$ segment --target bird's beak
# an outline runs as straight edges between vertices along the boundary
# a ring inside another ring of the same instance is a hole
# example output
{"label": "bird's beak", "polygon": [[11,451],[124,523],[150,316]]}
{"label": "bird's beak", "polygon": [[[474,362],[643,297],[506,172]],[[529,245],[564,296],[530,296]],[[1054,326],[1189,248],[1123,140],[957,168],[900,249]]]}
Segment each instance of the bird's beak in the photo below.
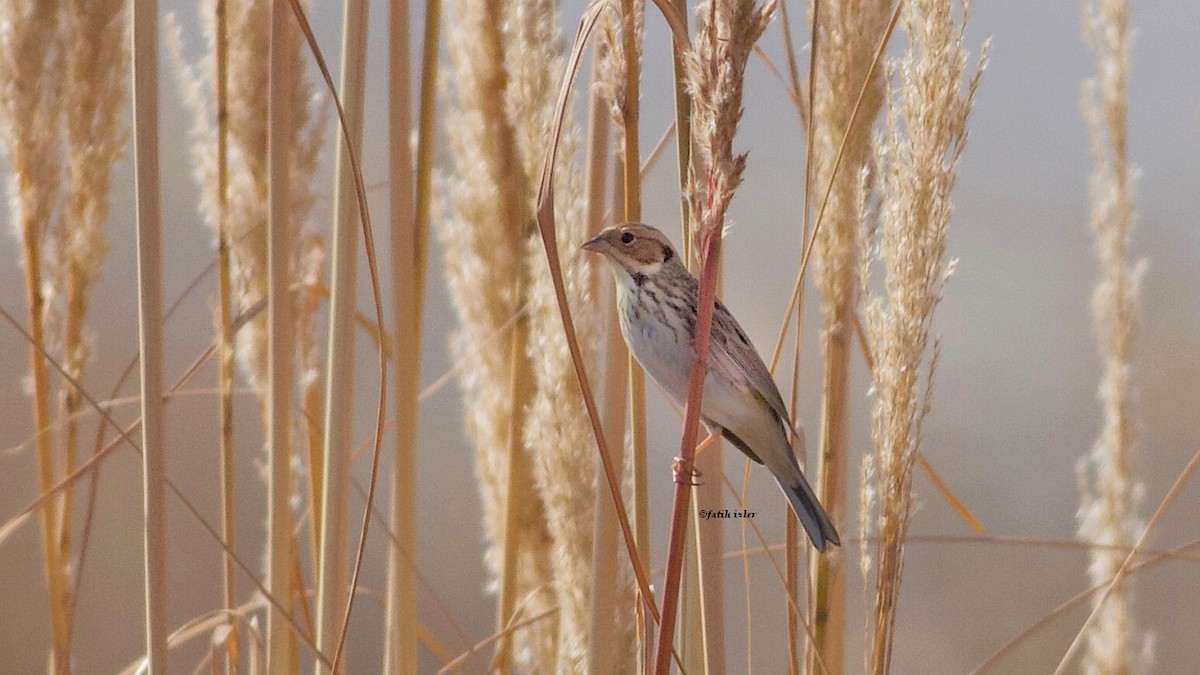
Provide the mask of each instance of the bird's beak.
{"label": "bird's beak", "polygon": [[610,246],[608,242],[602,234],[584,243],[581,248],[588,251],[602,253],[607,251]]}

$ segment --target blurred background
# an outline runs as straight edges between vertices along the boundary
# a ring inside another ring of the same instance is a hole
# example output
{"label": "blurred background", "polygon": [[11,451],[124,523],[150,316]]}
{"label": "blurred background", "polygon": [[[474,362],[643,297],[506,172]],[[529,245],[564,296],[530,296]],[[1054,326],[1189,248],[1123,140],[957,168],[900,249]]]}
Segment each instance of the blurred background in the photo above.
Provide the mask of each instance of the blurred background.
{"label": "blurred background", "polygon": [[[1102,420],[1096,394],[1100,371],[1089,304],[1097,273],[1088,226],[1087,176],[1092,162],[1079,102],[1081,82],[1095,71],[1080,32],[1080,3],[1012,0],[974,4],[966,43],[974,56],[989,36],[992,45],[959,175],[948,255],[959,262],[933,324],[942,344],[923,452],[993,534],[1043,539],[1073,539],[1079,498],[1075,464],[1094,442]],[[1141,169],[1133,253],[1148,260],[1134,360],[1139,446],[1135,470],[1146,490],[1141,515],[1146,520],[1200,444],[1200,81],[1200,5],[1184,0],[1134,4],[1135,41],[1130,86],[1130,157]],[[966,672],[1015,635],[1087,585],[1084,552],[1050,547],[915,541],[908,546],[894,663],[897,674]],[[750,153],[745,180],[732,206],[733,229],[725,241],[725,299],[761,352],[773,347],[799,253],[805,139],[785,89],[756,58],[747,70],[746,111],[735,146]],[[457,385],[452,381],[423,402],[420,420],[418,561],[423,579],[421,618],[456,654],[493,632],[494,601],[485,584],[480,505]],[[142,653],[140,460],[124,448],[103,464],[95,529],[75,621],[78,673],[114,673]],[[177,73],[164,49],[162,64],[162,135],[167,302],[173,301],[214,257],[213,236],[201,221],[187,135],[192,119],[180,102]],[[115,173],[109,255],[89,320],[97,337],[85,383],[101,399],[137,350],[132,165],[128,151]],[[44,587],[35,522],[0,546],[0,648],[7,673],[42,671],[48,646]],[[1155,637],[1153,673],[1200,671],[1195,607],[1200,606],[1200,564],[1177,560],[1136,576],[1134,615]],[[25,343],[5,327],[0,335],[0,520],[7,520],[38,494],[34,455],[23,443],[31,435]],[[747,655],[740,562],[730,560],[726,626],[730,671],[781,672],[788,660],[783,641],[785,607],[774,574],[760,557],[753,564],[754,641]],[[178,398],[168,407],[169,473],[212,519],[218,515],[216,400],[202,394]],[[170,622],[173,627],[220,604],[220,552],[177,503],[170,504]],[[240,548],[251,561],[263,545],[265,501],[259,421],[250,396],[238,403]],[[368,185],[386,180],[386,6],[372,3],[364,164]],[[385,546],[377,531],[371,541],[349,643],[349,672],[374,672],[382,659],[380,594],[384,583]],[[671,499],[670,464],[678,446],[679,420],[657,390],[650,386],[651,470],[655,564],[660,566]],[[646,154],[673,117],[671,73],[666,30],[652,8],[647,14],[642,137]],[[172,382],[209,343],[216,282],[210,275],[166,324],[167,380]],[[421,381],[431,384],[452,368],[447,341],[456,321],[445,286],[441,248],[432,238]],[[1082,608],[1057,621],[1003,662],[997,673],[1049,672],[1087,615]],[[661,161],[645,183],[645,219],[678,239],[678,193],[673,161]],[[821,401],[815,294],[810,291],[804,338],[802,420],[816,421]],[[971,534],[922,475],[913,535]],[[374,347],[359,333],[355,439],[369,441],[376,403]],[[1200,484],[1186,490],[1150,542],[1164,549],[1196,538]],[[18,246],[13,236],[3,236],[0,250],[0,303],[16,316],[25,314]],[[781,502],[764,471],[752,477],[749,507],[772,542],[782,541]],[[854,359],[851,434],[856,462],[869,444],[868,376]],[[851,545],[848,662],[852,673],[861,650],[863,586]],[[336,74],[341,15],[334,3],[314,3],[312,24]],[[322,231],[329,223],[334,125],[329,125],[313,222]],[[189,62],[204,54],[195,6],[171,0]],[[774,23],[760,44],[773,61],[784,63],[780,26]],[[563,36],[572,36],[584,2],[568,0],[562,10]],[[370,202],[377,228],[385,227],[389,195],[374,187]],[[802,3],[790,3],[797,43],[807,42]],[[743,460],[727,451],[726,473],[740,478]],[[191,647],[173,659],[178,669],[200,657]],[[193,386],[211,388],[216,373],[210,365]],[[363,457],[355,475],[366,482],[370,463]],[[419,45],[420,8],[414,8],[414,45]],[[117,418],[130,420],[137,406],[125,404]],[[737,530],[729,528],[726,546],[739,548]],[[852,467],[850,491],[857,494],[858,472]],[[370,305],[360,274],[361,307]],[[121,395],[137,394],[133,379]]]}

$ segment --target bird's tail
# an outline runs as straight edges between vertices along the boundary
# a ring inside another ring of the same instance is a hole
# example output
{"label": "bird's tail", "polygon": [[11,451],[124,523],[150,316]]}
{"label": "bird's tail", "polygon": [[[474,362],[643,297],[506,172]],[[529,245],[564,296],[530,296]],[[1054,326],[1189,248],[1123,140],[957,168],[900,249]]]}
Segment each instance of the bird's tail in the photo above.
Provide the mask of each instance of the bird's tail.
{"label": "bird's tail", "polygon": [[796,485],[789,485],[777,477],[777,481],[817,551],[824,551],[826,544],[840,545],[840,538],[834,525],[804,477],[800,476]]}

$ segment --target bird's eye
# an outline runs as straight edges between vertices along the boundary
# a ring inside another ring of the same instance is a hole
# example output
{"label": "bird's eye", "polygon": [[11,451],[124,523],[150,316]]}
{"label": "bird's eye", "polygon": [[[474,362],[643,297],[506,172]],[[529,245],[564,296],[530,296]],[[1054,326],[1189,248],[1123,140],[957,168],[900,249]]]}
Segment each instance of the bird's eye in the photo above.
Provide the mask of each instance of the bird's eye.
{"label": "bird's eye", "polygon": [[628,231],[621,234],[620,240],[622,243],[627,245],[633,243],[635,237],[633,233]]}

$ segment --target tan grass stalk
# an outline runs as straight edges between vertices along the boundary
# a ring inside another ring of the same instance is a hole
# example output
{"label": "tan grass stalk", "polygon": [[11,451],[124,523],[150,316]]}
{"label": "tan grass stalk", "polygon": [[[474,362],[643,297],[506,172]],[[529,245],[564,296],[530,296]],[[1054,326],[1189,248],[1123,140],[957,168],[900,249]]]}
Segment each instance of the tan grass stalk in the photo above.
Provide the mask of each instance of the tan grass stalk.
{"label": "tan grass stalk", "polygon": [[347,608],[347,567],[350,467],[351,463],[354,353],[354,319],[356,304],[359,213],[349,153],[361,149],[365,86],[367,3],[347,0],[344,5],[342,64],[339,97],[346,112],[347,132],[351,148],[340,142],[337,147],[334,206],[331,295],[325,402],[324,470],[320,530],[320,555],[317,566],[317,646],[324,653],[336,653],[339,640],[339,628]]}
{"label": "tan grass stalk", "polygon": [[[268,220],[270,188],[268,150],[269,135],[277,135],[286,164],[278,169],[288,184],[287,214],[294,234],[305,221],[313,203],[311,184],[319,150],[319,124],[314,124],[308,113],[313,91],[304,73],[291,19],[284,23],[294,45],[276,58],[283,97],[278,127],[268,125],[268,97],[262,95],[270,83],[271,4],[244,0],[210,0],[201,7],[201,22],[210,55],[200,66],[186,67],[181,59],[177,27],[171,40],[184,98],[193,115],[192,148],[196,178],[201,188],[201,213],[217,238],[218,266],[218,314],[215,320],[222,342],[218,375],[222,387],[232,386],[232,355],[256,392],[264,429],[272,428],[269,389],[283,396],[296,385],[296,366],[281,369],[273,383],[269,378],[268,316],[256,317],[237,331],[233,316],[235,306],[244,317],[250,309],[265,301],[269,286]],[[298,338],[284,340],[296,353],[285,358],[300,365],[301,382],[305,383],[306,428],[311,442],[312,411],[310,389],[321,380],[312,374],[311,300],[286,293],[283,297],[299,311],[287,310],[288,332]],[[221,397],[221,443],[222,527],[229,547],[235,547],[234,457],[232,399]],[[311,274],[313,266],[320,267],[320,243],[291,233],[281,240],[289,248],[279,251],[280,264],[296,265],[295,276],[282,268],[285,292],[292,278]],[[226,555],[223,566],[225,603],[237,604],[237,576],[232,559]],[[290,629],[273,633],[292,640]],[[268,634],[281,622],[268,620]],[[291,530],[279,521],[274,526],[282,532]],[[216,92],[211,104],[206,92]],[[277,495],[283,505],[289,496]],[[236,656],[236,644],[231,643],[231,653]],[[290,577],[278,576],[277,583]]]}
{"label": "tan grass stalk", "polygon": [[[43,291],[46,280],[44,243],[60,182],[58,157],[59,81],[57,70],[58,3],[36,1],[3,3],[0,7],[0,24],[5,26],[6,38],[0,42],[0,131],[12,171],[8,186],[10,208],[15,233],[22,246],[28,324],[32,339],[30,354],[34,431],[36,435],[39,489],[44,493],[54,485],[55,475],[51,426],[51,393],[47,366],[38,349],[47,346],[46,324],[48,303]],[[57,500],[40,512],[43,571],[48,592],[51,649],[50,670],[57,673],[69,672],[69,602],[66,563],[61,554],[59,530],[63,500]]]}
{"label": "tan grass stalk", "polygon": [[158,99],[158,9],[156,0],[146,0],[132,4],[132,84],[135,163],[140,369],[140,391],[142,408],[144,577],[145,627],[148,673],[167,673],[167,570],[166,451],[163,406],[162,265],[161,208],[158,155],[159,112]]}
{"label": "tan grass stalk", "polygon": [[693,148],[698,155],[692,159],[697,166],[688,194],[692,232],[700,252],[700,312],[697,322],[696,359],[690,376],[667,558],[667,568],[663,594],[663,611],[655,663],[656,673],[665,674],[668,670],[677,604],[692,480],[705,362],[707,358],[725,214],[745,167],[745,157],[733,154],[733,139],[742,111],[742,91],[745,67],[754,45],[769,21],[775,3],[760,6],[752,0],[733,2],[705,2],[698,9],[698,29],[686,58],[688,79],[693,99]]}
{"label": "tan grass stalk", "polygon": [[[609,67],[600,79],[612,104],[620,167],[624,170],[620,178],[620,209],[624,222],[639,222],[641,218],[641,180],[638,168],[640,161],[640,72],[643,40],[644,4],[635,0],[621,0],[619,16],[605,26]],[[647,468],[647,434],[645,374],[630,354],[628,368],[631,450],[634,489],[632,497],[639,549],[644,561],[649,562],[649,526]]]}
{"label": "tan grass stalk", "polygon": [[[357,127],[361,130],[361,119],[352,119],[336,93],[331,73],[317,42],[306,14],[299,0],[289,0],[300,30],[317,65],[328,92],[334,96],[333,102],[340,122],[340,139],[347,149],[345,157],[349,166],[350,182],[355,194],[355,205],[360,216],[373,305],[375,312],[375,332],[379,337],[377,349],[378,397],[373,437],[370,443],[372,449],[370,474],[365,500],[367,507],[364,511],[354,556],[353,573],[350,580],[346,608],[341,620],[333,659],[330,670],[337,671],[347,636],[356,591],[359,582],[373,508],[382,451],[383,436],[386,431],[387,350],[383,328],[382,292],[379,277],[377,259],[361,165],[356,148],[361,145],[361,133],[356,140],[352,131]],[[359,110],[353,110],[354,118],[360,118]]]}
{"label": "tan grass stalk", "polygon": [[432,141],[436,98],[437,50],[440,25],[440,1],[426,3],[418,160],[415,175],[409,138],[411,131],[411,83],[409,47],[409,13],[407,0],[395,0],[391,3],[389,55],[390,87],[389,116],[392,210],[392,261],[395,322],[396,386],[396,406],[397,448],[392,488],[391,528],[395,536],[388,558],[388,583],[385,622],[386,635],[384,672],[395,675],[417,673],[417,618],[416,585],[417,506],[416,493],[417,426],[420,394],[420,350],[430,207],[429,190],[432,167]]}
{"label": "tan grass stalk", "polygon": [[[454,96],[444,120],[454,159],[454,176],[449,187],[450,214],[438,224],[446,250],[446,275],[461,327],[452,341],[459,360],[465,363],[460,375],[467,412],[467,431],[476,449],[476,467],[484,511],[485,535],[490,545],[484,557],[491,577],[502,595],[498,608],[498,631],[503,631],[512,618],[517,598],[526,598],[524,617],[540,614],[553,606],[553,592],[543,585],[553,577],[544,505],[535,488],[530,463],[510,460],[510,446],[495,441],[509,438],[510,421],[529,404],[528,396],[511,397],[516,380],[532,376],[527,368],[512,368],[512,340],[489,340],[524,304],[521,281],[525,275],[529,213],[521,161],[506,104],[508,83],[501,3],[458,0],[452,4],[455,21],[448,23],[447,44],[451,59]],[[511,639],[520,664],[552,664],[556,650],[557,616],[515,631]],[[516,531],[505,531],[509,515]]]}
{"label": "tan grass stalk", "polygon": [[[212,58],[193,68],[182,62],[178,25],[170,35],[173,57],[180,74],[182,96],[193,117],[192,150],[196,179],[201,188],[201,213],[215,234],[223,223],[231,255],[233,294],[239,312],[244,312],[267,296],[267,99],[263,95],[268,83],[269,3],[240,0],[224,0],[228,47],[225,119],[228,160],[225,192],[221,192],[218,162],[219,128],[206,93],[215,90],[220,79],[214,69],[218,41],[213,0],[207,0],[201,11],[201,23]],[[309,183],[316,164],[320,138],[308,112],[313,88],[303,75],[299,51],[293,50],[295,64],[286,71],[291,74],[290,130],[293,222],[303,223],[314,201]],[[258,391],[266,391],[267,361],[266,316],[260,316],[243,328],[237,344],[237,362],[245,376]],[[225,200],[222,223],[220,201]]]}
{"label": "tan grass stalk", "polygon": [[[681,611],[683,618],[679,631],[680,653],[688,671],[720,673],[725,672],[724,625],[724,579],[722,559],[724,547],[724,521],[720,519],[701,521],[700,510],[716,511],[723,508],[721,485],[714,481],[702,481],[695,488],[696,497],[689,517],[693,535],[686,542],[685,575],[681,592]],[[718,439],[696,458],[696,469],[701,475],[716,476],[723,472],[723,443]],[[718,269],[717,292],[723,292],[723,270]],[[698,259],[693,257],[689,262],[693,272],[698,272]],[[685,221],[684,239],[689,239],[690,222]]]}
{"label": "tan grass stalk", "polygon": [[[725,672],[724,615],[724,567],[721,563],[725,531],[724,520],[706,521],[701,531],[700,510],[718,511],[724,507],[719,484],[707,481],[697,487],[691,518],[696,536],[687,542],[688,548],[682,607],[687,634],[692,637],[681,643],[681,655],[691,670],[720,673]],[[675,80],[675,116],[679,195],[687,194],[692,172],[691,98],[688,94],[683,50],[673,44],[672,57]],[[718,475],[723,465],[723,445],[719,440],[697,459],[697,470],[704,475]],[[694,271],[698,259],[693,255],[689,206],[686,200],[680,199],[683,258]],[[674,0],[674,6],[684,19],[682,27],[687,28],[687,13],[686,0]]]}
{"label": "tan grass stalk", "polygon": [[[1129,252],[1134,224],[1134,195],[1137,172],[1127,158],[1128,81],[1131,45],[1128,3],[1123,0],[1089,0],[1084,3],[1083,33],[1094,53],[1098,77],[1084,84],[1082,107],[1091,137],[1093,168],[1089,182],[1092,231],[1101,272],[1091,303],[1104,372],[1098,393],[1105,417],[1100,435],[1089,454],[1078,463],[1081,497],[1078,534],[1081,540],[1104,546],[1129,546],[1144,528],[1137,515],[1141,486],[1133,476],[1136,435],[1133,406],[1132,365],[1133,342],[1137,326],[1138,295],[1146,261],[1131,262]],[[1132,588],[1127,579],[1114,586],[1102,609],[1098,604],[1103,596],[1093,598],[1093,608],[1100,611],[1087,629],[1082,671],[1093,674],[1145,672],[1150,662],[1150,642],[1140,635],[1131,612]],[[1094,585],[1112,580],[1126,554],[1099,546],[1091,550],[1087,576]]]}
{"label": "tan grass stalk", "polygon": [[[514,407],[506,427],[505,445],[508,470],[505,477],[504,532],[504,554],[496,626],[501,629],[511,626],[518,617],[520,563],[522,551],[520,540],[524,507],[518,500],[525,496],[522,481],[534,471],[524,446],[523,429],[526,423],[526,406]],[[531,363],[526,351],[529,335],[528,317],[524,315],[518,318],[509,338],[509,392],[511,401],[527,401],[532,397],[534,384],[531,380]],[[494,659],[500,672],[510,672],[512,664],[510,635],[506,632],[497,645]],[[537,655],[540,663],[553,663],[555,654],[547,648],[558,645],[556,637],[542,643],[543,651]],[[521,278],[518,283],[523,295],[526,282]]]}
{"label": "tan grass stalk", "polygon": [[308,462],[306,487],[311,507],[309,538],[311,561],[319,558],[318,542],[319,534],[317,523],[321,522],[322,481],[324,473],[323,441],[324,437],[324,379],[321,369],[323,359],[317,322],[321,301],[328,296],[322,284],[325,277],[327,253],[324,241],[312,232],[302,236],[297,257],[298,270],[296,276],[303,290],[297,308],[296,320],[298,353],[297,358],[297,369],[305,453]]}
{"label": "tan grass stalk", "polygon": [[[589,632],[591,639],[585,670],[592,675],[614,672],[617,664],[612,646],[616,644],[620,616],[628,617],[634,605],[622,607],[618,599],[618,525],[615,508],[607,497],[602,464],[598,457],[595,462],[595,482],[590,605]],[[611,299],[604,313],[604,433],[615,463],[624,464],[625,433],[628,390],[627,371],[628,354],[620,331],[614,298],[602,275],[593,275],[592,297]],[[601,86],[592,86],[589,99],[585,176],[588,237],[595,236],[606,226],[605,217],[610,119],[605,92]],[[602,43],[593,50],[592,81],[598,81],[604,69],[609,45]]]}
{"label": "tan grass stalk", "polygon": [[[372,298],[375,314],[374,331],[379,337],[377,349],[378,396],[373,437],[370,443],[372,449],[370,475],[365,497],[366,507],[359,531],[345,609],[338,630],[335,650],[330,670],[337,671],[346,641],[356,592],[359,583],[369,530],[382,453],[383,436],[386,431],[386,401],[388,356],[383,327],[383,306],[376,253],[361,165],[357,149],[361,144],[361,105],[357,105],[349,113],[336,94],[331,73],[317,42],[306,14],[299,0],[289,0],[300,30],[317,65],[328,92],[334,96],[333,102],[339,119],[340,139],[347,151],[344,155],[349,166],[350,186],[354,191],[354,201],[360,217]],[[356,127],[360,131],[356,140],[354,132]]]}
{"label": "tan grass stalk", "polygon": [[[626,0],[622,0],[622,50],[625,60],[625,85],[620,127],[624,137],[621,165],[625,171],[622,187],[625,222],[641,222],[641,185],[639,143],[639,105],[640,63],[643,41],[641,35],[644,10],[642,4]],[[633,483],[632,501],[639,556],[645,565],[649,566],[651,558],[649,543],[648,426],[647,422],[645,373],[630,354],[628,362],[631,452]]]}
{"label": "tan grass stalk", "polygon": [[[614,213],[620,213],[624,222],[639,222],[641,218],[641,187],[639,135],[640,77],[644,23],[644,4],[635,0],[621,0],[618,12],[616,6],[602,17],[600,49],[604,54],[604,64],[597,74],[597,85],[610,103],[616,143],[614,186],[613,195]],[[643,564],[649,565],[648,428],[646,410],[646,388],[644,372],[626,349],[629,419],[630,455],[632,482],[631,495],[635,541]],[[648,649],[648,635],[642,613],[638,612],[639,649]]]}
{"label": "tan grass stalk", "polygon": [[[811,199],[813,186],[815,121],[813,106],[819,56],[824,47],[820,27],[823,6],[820,0],[811,0],[810,5],[810,50],[807,105],[801,104],[800,117],[805,133],[805,164],[802,190],[801,259],[805,257],[810,236]],[[800,569],[802,553],[807,553],[807,543],[801,535],[798,520],[785,501],[783,508],[785,527],[785,590],[787,594],[787,642],[790,672],[794,675],[800,673],[803,654],[800,644],[800,626],[802,620],[798,612],[800,593]],[[791,423],[794,428],[803,429],[798,417],[801,378],[804,308],[804,295],[802,287],[796,299],[795,325],[796,337],[794,344],[790,399]],[[784,32],[793,100],[802,102],[801,89],[795,55],[791,40],[787,9],[785,1],[781,7],[781,26]],[[808,467],[804,437],[796,440],[802,466]],[[811,660],[814,667],[821,662],[814,649]],[[829,552],[831,556],[840,553],[836,549]]]}
{"label": "tan grass stalk", "polygon": [[[144,451],[131,437],[142,425],[141,418],[124,428],[117,423],[107,408],[102,406],[55,360],[41,347],[35,346],[36,351],[72,386],[76,387],[90,407],[111,427],[118,432],[119,437],[102,448],[73,474],[65,478],[37,498],[19,514],[0,528],[0,542],[36,512],[55,502],[61,492],[80,480],[83,476],[94,472],[101,461],[109,456],[117,447],[126,444],[142,457]],[[258,579],[252,569],[221,538],[217,529],[203,516],[199,510],[169,478],[164,478],[164,485],[208,536],[234,560],[243,574],[247,575],[258,593],[271,605],[278,606],[278,601]],[[173,385],[160,395],[164,406],[186,386],[216,353],[217,346],[215,342],[200,354]],[[10,314],[0,306],[0,316],[19,333],[27,344],[34,345],[32,335]],[[288,619],[306,645],[315,650],[315,646],[294,619]],[[234,328],[243,326],[252,317],[239,317]],[[326,663],[330,663],[324,655],[318,653],[317,657]]]}
{"label": "tan grass stalk", "polygon": [[875,452],[864,459],[862,530],[869,532],[873,523],[878,533],[873,556],[864,555],[864,569],[875,559],[874,602],[868,611],[873,627],[865,656],[869,673],[890,672],[895,623],[904,563],[905,542],[914,502],[912,471],[921,443],[923,422],[929,410],[932,379],[938,352],[936,340],[930,345],[931,317],[954,265],[945,260],[946,234],[952,210],[950,197],[967,134],[967,121],[983,65],[970,77],[963,40],[968,6],[964,4],[961,22],[954,18],[953,3],[945,0],[917,0],[906,3],[901,22],[910,41],[904,53],[888,69],[897,82],[886,90],[887,124],[876,145],[873,169],[879,186],[878,241],[869,242],[871,255],[863,255],[861,286],[867,289],[872,258],[884,269],[880,290],[870,292],[864,306],[864,324],[874,359],[872,429]]}
{"label": "tan grass stalk", "polygon": [[[855,308],[858,300],[859,230],[857,199],[861,170],[870,157],[870,132],[883,99],[882,82],[872,67],[877,46],[890,18],[890,0],[822,0],[817,22],[821,47],[810,98],[813,106],[813,186],[831,186],[822,226],[815,236],[813,279],[820,296],[823,322],[821,342],[824,365],[820,442],[814,465],[818,497],[836,524],[844,521],[847,513],[849,359],[853,348]],[[837,548],[829,554],[813,557],[810,568],[812,583],[811,620],[817,640],[816,646],[831,674],[844,670],[845,612],[845,552]],[[867,85],[855,115],[856,100],[863,82]],[[843,154],[840,167],[833,170],[839,151]]]}
{"label": "tan grass stalk", "polygon": [[[217,317],[219,345],[218,368],[220,443],[220,467],[222,536],[231,548],[236,548],[236,506],[233,389],[235,342],[233,327],[233,285],[230,241],[227,221],[229,173],[228,168],[228,59],[229,49],[227,0],[215,0],[214,76],[216,108],[217,161],[216,178],[217,201],[216,208],[218,299]],[[231,558],[223,557],[222,583],[225,608],[232,609],[238,601],[236,568]],[[237,630],[230,630],[227,640],[227,662],[230,672],[236,672],[239,663]]]}
{"label": "tan grass stalk", "polygon": [[[640,135],[640,81],[644,19],[644,2],[624,0],[601,15],[598,54],[602,54],[599,67],[594,69],[596,86],[610,106],[615,148],[613,168],[612,213],[624,222],[641,221],[641,175],[639,139]],[[617,358],[617,351],[624,362],[625,374],[619,377],[627,386],[624,396],[629,406],[630,470],[632,481],[631,500],[637,548],[644,566],[649,559],[649,505],[647,466],[646,376],[624,345],[624,338],[611,331],[619,327],[611,323],[608,339],[619,344],[616,352],[608,348],[608,359]],[[613,464],[623,461],[625,434],[614,437],[610,434],[607,447],[613,448]],[[617,399],[618,394],[609,384],[619,379],[613,373],[617,366],[609,360],[606,381],[606,406]],[[647,644],[642,608],[635,607],[637,643],[645,651]],[[596,490],[608,490],[603,479],[596,483]],[[616,429],[616,419],[610,425]]]}
{"label": "tan grass stalk", "polygon": [[292,149],[288,107],[291,103],[293,78],[287,71],[295,67],[294,44],[290,28],[292,19],[288,0],[273,0],[269,9],[269,71],[267,95],[267,137],[268,209],[267,213],[268,339],[267,445],[269,449],[268,518],[268,587],[281,603],[280,608],[272,607],[266,619],[267,665],[269,672],[286,673],[294,670],[290,628],[282,617],[292,608],[291,577],[293,558],[292,518],[289,505],[292,488],[291,464],[292,396],[294,386],[292,299],[290,291],[291,263],[294,244],[290,199],[290,153]]}
{"label": "tan grass stalk", "polygon": [[[661,615],[651,593],[645,568],[639,556],[616,472],[610,458],[599,413],[593,397],[583,354],[576,334],[558,249],[555,214],[554,179],[559,147],[563,144],[562,130],[569,111],[569,101],[584,53],[595,30],[598,18],[608,5],[595,2],[585,11],[572,46],[556,104],[537,195],[536,221],[549,269],[557,306],[576,378],[604,471],[610,498],[615,506],[623,539],[644,604],[639,604],[639,611],[643,608],[658,622]],[[659,157],[661,142],[650,158]],[[678,29],[677,24],[672,22],[673,34]],[[674,15],[663,11],[669,17]]]}

